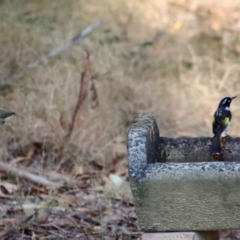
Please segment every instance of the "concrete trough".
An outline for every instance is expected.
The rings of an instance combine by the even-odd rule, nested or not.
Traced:
[[[203,159],[205,161],[189,161],[189,155],[187,162],[181,161],[180,162],[168,161],[163,157],[160,146],[161,140],[159,136],[159,130],[154,117],[146,114],[140,114],[133,123],[128,133],[128,142],[129,177],[138,219],[142,230],[145,232],[171,232],[206,231],[240,229],[240,163],[236,161],[212,161],[211,157]],[[211,140],[205,139],[199,148],[211,144]],[[231,156],[230,149],[227,154]],[[184,155],[180,157],[184,160]]]

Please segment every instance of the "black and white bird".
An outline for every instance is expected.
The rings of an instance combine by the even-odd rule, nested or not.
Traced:
[[[214,135],[213,140],[212,149],[212,153],[215,155],[220,155],[221,153],[221,137],[225,137],[227,135],[227,131],[229,130],[231,122],[232,116],[232,114],[230,110],[230,107],[232,100],[236,98],[238,96],[233,96],[235,97],[226,97],[221,100],[218,106],[218,108],[214,114],[212,124],[212,130]]]
[[[4,124],[5,122],[6,121],[10,119],[13,115],[16,115],[16,113],[3,110],[0,110],[0,124]]]

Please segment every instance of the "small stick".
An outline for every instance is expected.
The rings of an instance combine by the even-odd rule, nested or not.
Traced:
[[[90,72],[90,56],[88,51],[86,49],[85,51],[85,61],[81,75],[80,80],[80,85],[77,102],[73,112],[71,121],[69,126],[68,131],[64,139],[65,144],[66,143],[69,141],[72,134],[76,118],[79,111],[83,104],[83,103],[87,97],[88,91],[88,86],[89,80],[86,75]]]
[[[145,48],[149,46],[151,46],[161,37],[165,35],[165,32],[161,31],[157,32],[151,39],[149,39],[146,41],[133,48],[127,53],[123,54],[124,57],[128,57],[129,58],[134,56],[140,52]]]
[[[74,179],[70,177],[66,176],[65,176],[62,174],[60,174],[56,172],[41,172],[41,174],[46,176],[51,180],[56,181],[54,182],[59,182],[59,181],[63,183],[64,187],[65,185],[68,186],[75,186],[77,185],[77,181]]]
[[[13,175],[17,177],[26,179],[31,181],[31,182],[45,186],[58,187],[61,185],[56,183],[50,181],[44,177],[42,176],[36,175],[29,172],[26,171],[28,170],[21,169],[18,167],[13,166],[9,164],[5,163],[1,161],[0,162],[0,171],[1,171],[12,174]]]
[[[10,85],[24,72],[36,67],[45,59],[47,59],[52,58],[66,51],[71,47],[75,45],[85,38],[102,24],[102,21],[100,20],[96,21],[96,22],[85,29],[79,34],[74,37],[63,45],[53,50],[46,54],[45,54],[38,58],[31,61],[25,66],[17,70],[14,74],[10,76],[1,83],[0,84],[0,90],[4,89]]]

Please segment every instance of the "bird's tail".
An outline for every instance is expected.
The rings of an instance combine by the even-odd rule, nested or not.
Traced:
[[[221,155],[222,150],[221,143],[221,134],[216,134],[213,136],[212,145],[212,150],[211,148],[212,155],[216,156],[217,155]]]

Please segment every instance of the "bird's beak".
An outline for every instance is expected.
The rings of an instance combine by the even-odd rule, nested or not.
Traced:
[[[231,98],[232,100],[236,98],[238,96],[235,96]]]

